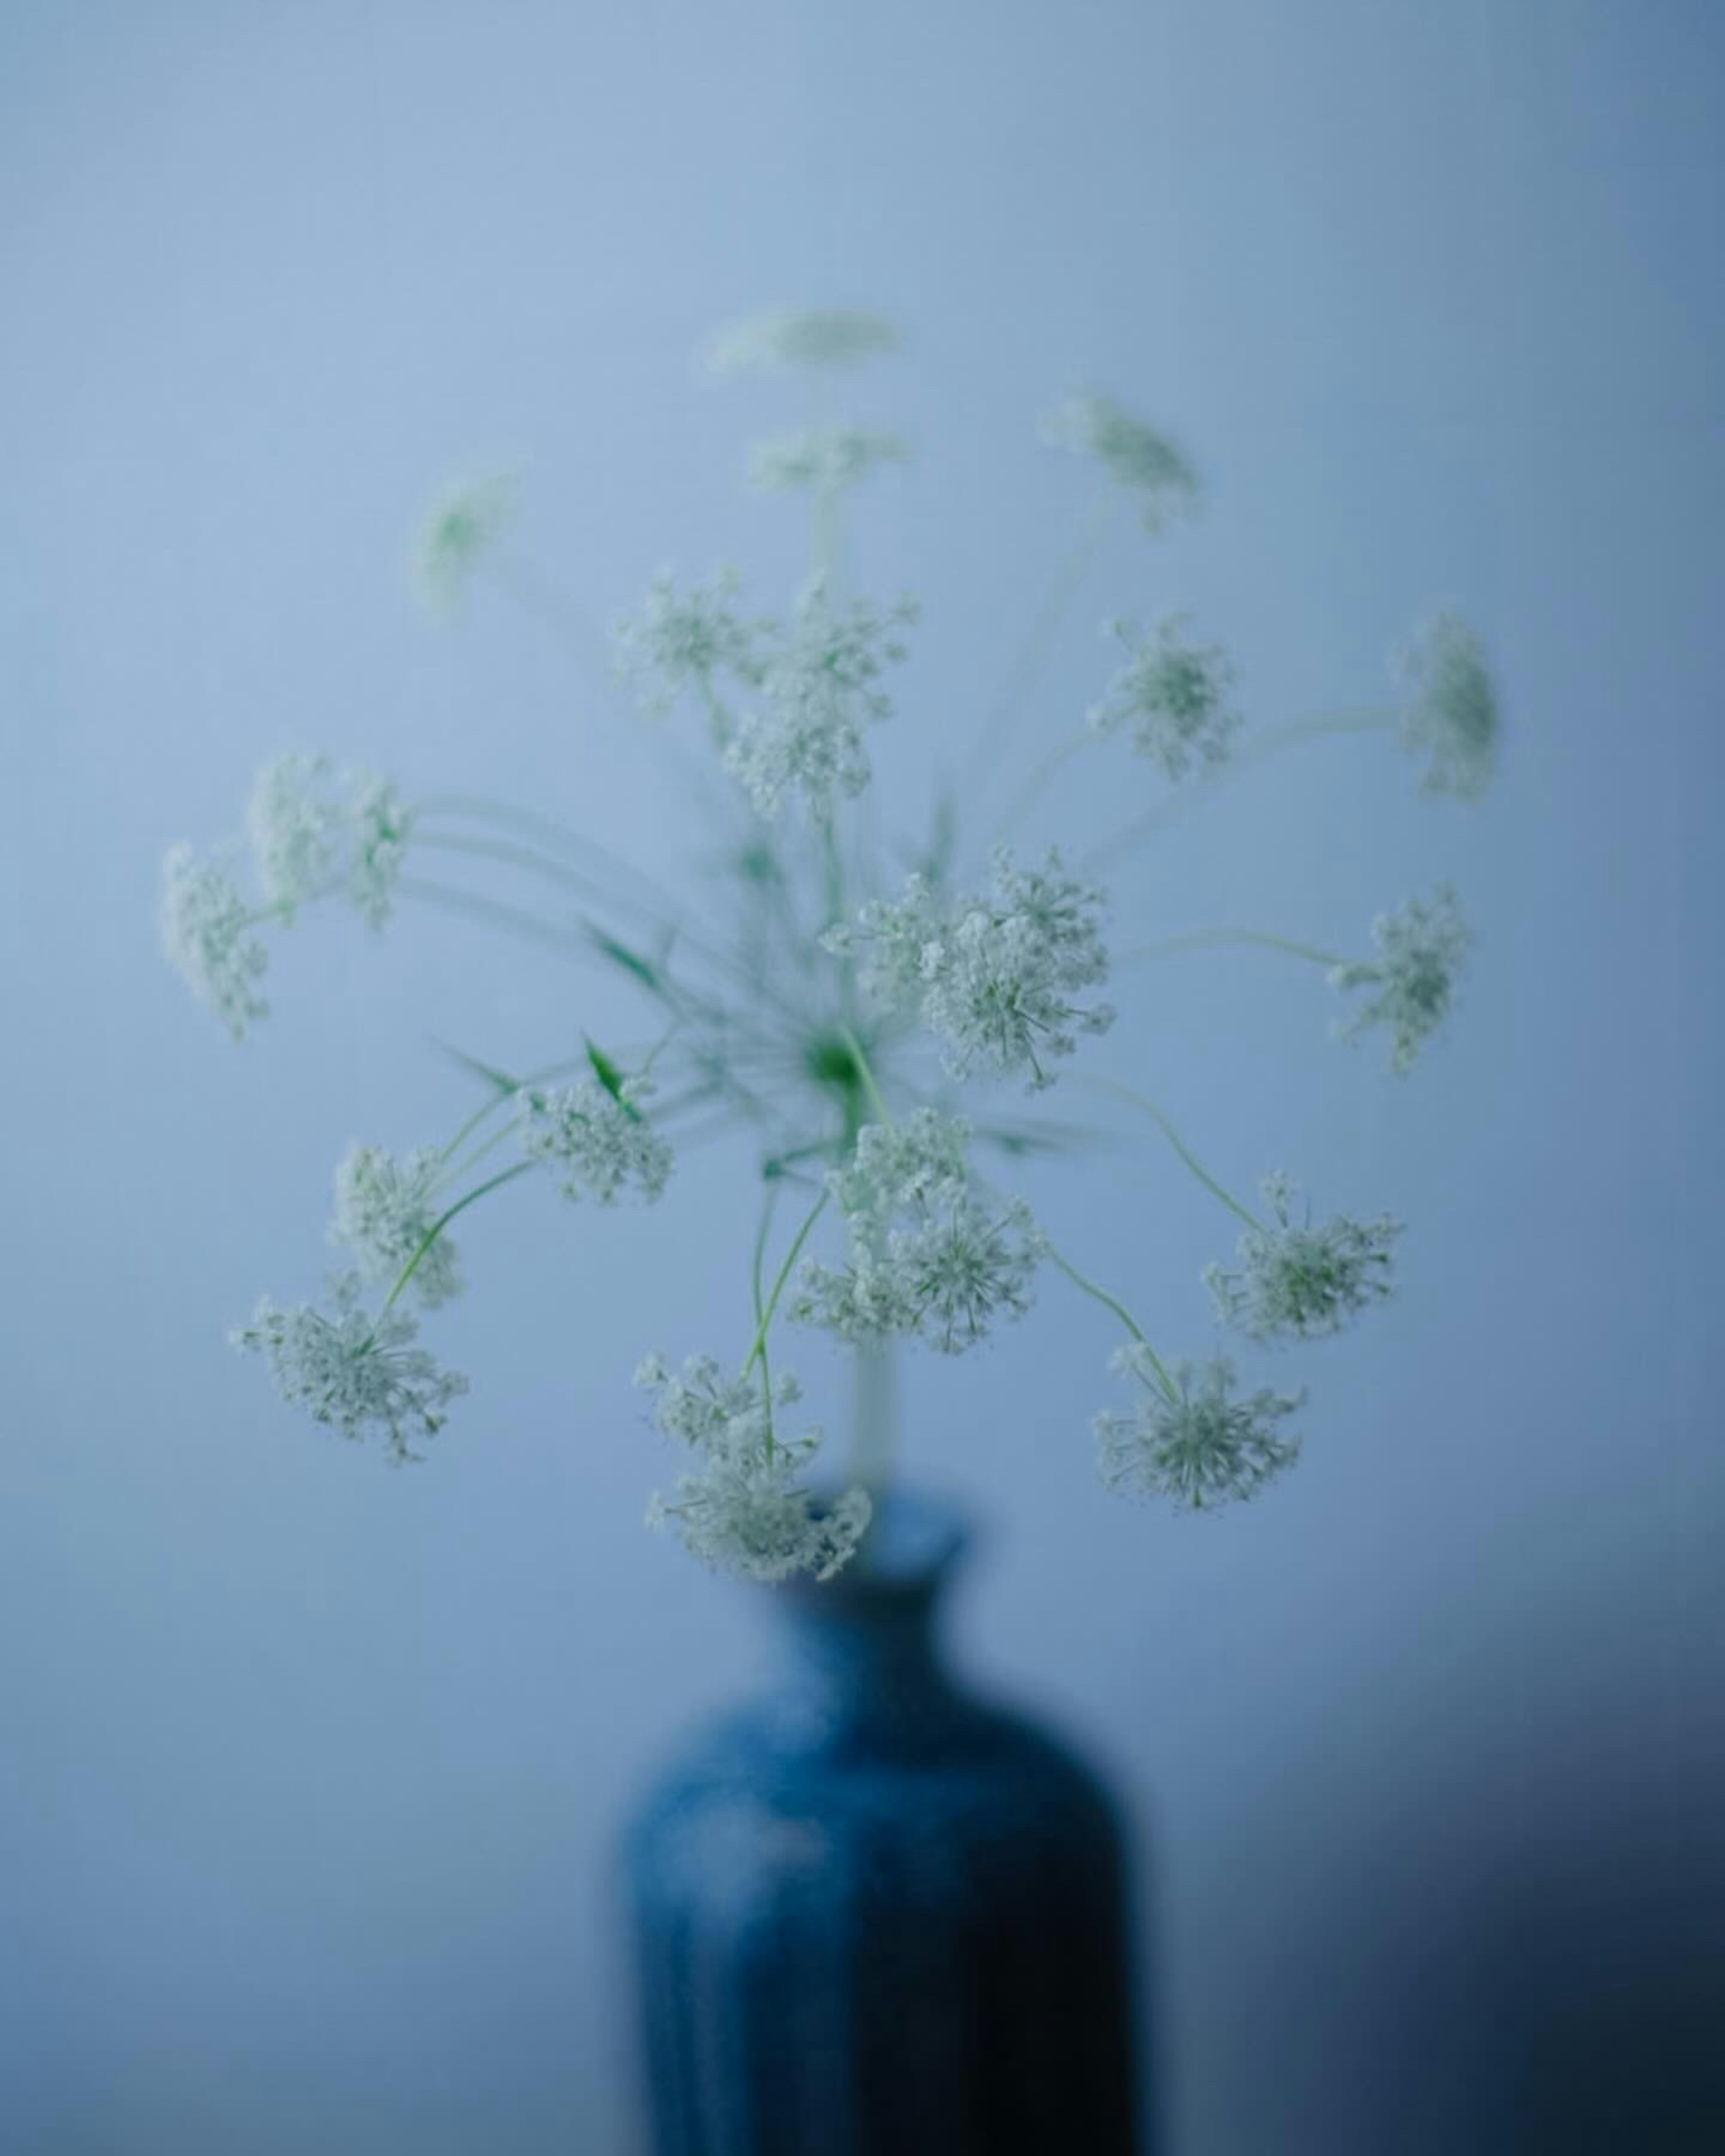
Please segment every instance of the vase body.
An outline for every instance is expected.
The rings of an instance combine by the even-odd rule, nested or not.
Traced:
[[[1050,1736],[972,1696],[950,1677],[937,1650],[937,1609],[963,1538],[951,1514],[895,1498],[856,1566],[832,1583],[775,1589],[774,1612],[788,1649],[781,1689],[710,1728],[646,1794],[624,1837],[624,1875],[634,1927],[653,2156],[1138,2156],[1128,1901],[1122,1843],[1112,1807],[1095,1777]]]

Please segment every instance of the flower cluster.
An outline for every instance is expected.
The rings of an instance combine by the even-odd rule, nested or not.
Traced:
[[[845,367],[898,346],[897,329],[884,318],[865,311],[845,309],[795,309],[773,311],[726,326],[709,340],[704,356],[708,370],[719,374],[782,371],[819,371]]]
[[[904,436],[891,431],[837,425],[811,428],[762,441],[750,450],[748,463],[749,484],[761,492],[790,491],[806,488],[825,493],[844,489],[885,464],[906,462],[911,452]]]
[[[520,477],[513,473],[498,473],[458,480],[445,487],[432,502],[413,545],[410,564],[412,583],[424,608],[435,617],[448,620],[458,613],[476,565],[515,520],[520,499]]]
[[[778,814],[787,791],[796,789],[816,819],[829,814],[836,795],[855,795],[870,777],[862,729],[890,716],[891,701],[877,685],[886,667],[907,655],[896,631],[916,619],[916,608],[908,600],[883,610],[866,600],[839,600],[822,576],[806,583],[790,620],[778,629],[757,671],[760,702],[742,721],[723,752],[726,766],[747,789],[757,811],[768,819]]]
[[[398,1158],[380,1147],[355,1143],[339,1163],[335,1177],[335,1205],[329,1240],[348,1249],[363,1279],[392,1287],[410,1263],[413,1265],[409,1283],[425,1307],[435,1307],[461,1291],[457,1250],[447,1233],[431,1238],[443,1209],[435,1195],[447,1159],[438,1147],[418,1148]]]
[[[759,678],[754,642],[761,624],[746,622],[735,604],[742,586],[735,569],[722,566],[705,586],[695,585],[680,595],[671,573],[661,571],[651,582],[646,599],[636,614],[619,619],[613,628],[614,662],[619,676],[632,684],[640,710],[649,717],[663,717],[685,692],[692,690],[712,710],[721,709],[716,684],[727,673],[750,685]]]
[[[850,1246],[845,1265],[834,1270],[812,1260],[805,1262],[788,1309],[793,1318],[824,1327],[853,1345],[895,1334],[918,1337],[940,1353],[958,1353],[983,1340],[997,1317],[1020,1317],[1031,1305],[1031,1285],[1044,1246],[1025,1205],[987,1206],[971,1183],[966,1158],[968,1125],[926,1107],[900,1125],[869,1125],[860,1133],[851,1162],[828,1175],[829,1188],[847,1221]]]
[[[1106,1487],[1121,1493],[1163,1496],[1197,1510],[1249,1497],[1299,1456],[1298,1437],[1281,1435],[1277,1425],[1303,1403],[1303,1394],[1280,1396],[1264,1389],[1245,1397],[1235,1397],[1233,1366],[1224,1358],[1214,1358],[1196,1371],[1184,1362],[1172,1364],[1167,1384],[1148,1348],[1138,1341],[1116,1351],[1110,1367],[1136,1382],[1138,1390],[1129,1411],[1102,1410],[1094,1419],[1099,1471]]]
[[[337,773],[324,757],[290,753],[264,767],[255,780],[248,809],[248,829],[259,882],[270,908],[290,923],[300,906],[322,897],[344,894],[368,926],[379,929],[388,919],[412,824],[411,815],[393,784],[375,773],[350,770]]]
[[[656,1354],[642,1361],[635,1382],[655,1396],[655,1419],[662,1434],[685,1446],[698,1465],[678,1477],[671,1499],[656,1494],[649,1504],[649,1524],[674,1530],[693,1554],[716,1567],[770,1584],[801,1573],[825,1581],[852,1557],[872,1514],[868,1494],[854,1486],[828,1502],[798,1480],[820,1446],[818,1431],[787,1440],[774,1434],[773,1411],[792,1406],[801,1395],[794,1378],[782,1375],[769,1389],[744,1375],[727,1380],[711,1358],[691,1357],[679,1376]]]
[[[1101,891],[1065,876],[1058,852],[1051,849],[1042,870],[1019,870],[1004,846],[994,852],[989,891],[943,908],[922,876],[912,875],[898,900],[869,901],[855,927],[829,932],[828,947],[841,952],[860,947],[865,989],[886,1009],[917,1002],[924,1022],[942,1043],[949,1075],[1027,1074],[1033,1091],[1054,1081],[1049,1063],[1074,1052],[1076,1033],[1104,1033],[1115,1015],[1108,1005],[1079,1006],[1071,996],[1106,979],[1109,964],[1096,918],[1103,901]]]
[[[1127,647],[1128,658],[1087,716],[1089,728],[1104,736],[1129,727],[1133,747],[1172,780],[1181,780],[1196,761],[1212,769],[1224,762],[1241,719],[1230,701],[1234,670],[1221,647],[1189,643],[1184,632],[1190,616],[1177,613],[1161,615],[1153,624],[1152,641],[1140,640],[1127,624],[1117,620],[1108,626]]]
[[[268,1015],[269,1004],[257,991],[256,983],[267,968],[267,951],[254,931],[260,913],[249,906],[238,883],[222,857],[200,860],[188,844],[172,847],[163,863],[159,922],[165,953],[196,996],[219,1018],[236,1040],[243,1038],[249,1025]]]
[[[1484,794],[1495,773],[1500,725],[1497,697],[1477,635],[1452,612],[1439,613],[1395,654],[1396,670],[1414,692],[1401,716],[1403,745],[1412,753],[1425,752],[1430,757],[1422,786],[1425,792],[1471,802]]]
[[[1171,510],[1191,510],[1198,497],[1198,478],[1182,452],[1165,436],[1105,396],[1088,392],[1070,396],[1045,417],[1040,430],[1044,442],[1096,459],[1120,487],[1140,497],[1142,519],[1147,530],[1159,531]]]
[[[306,1303],[282,1308],[266,1297],[258,1302],[249,1326],[235,1329],[230,1336],[236,1348],[264,1353],[282,1399],[304,1407],[315,1421],[337,1429],[349,1440],[358,1440],[374,1424],[386,1436],[391,1460],[399,1463],[421,1457],[412,1450],[410,1431],[433,1435],[442,1427],[448,1402],[469,1389],[464,1375],[440,1370],[429,1353],[412,1345],[417,1329],[412,1317],[397,1308],[371,1319],[362,1306],[360,1280],[350,1273],[331,1281],[333,1317]]]
[[[1239,1270],[1228,1272],[1213,1263],[1204,1273],[1219,1318],[1260,1340],[1282,1337],[1307,1338],[1337,1332],[1350,1316],[1392,1292],[1393,1245],[1402,1225],[1388,1214],[1364,1222],[1339,1214],[1317,1228],[1291,1217],[1299,1186],[1279,1173],[1266,1178],[1260,1188],[1276,1224],[1249,1229],[1238,1240]]]
[[[1370,931],[1378,954],[1377,960],[1348,962],[1330,969],[1329,983],[1344,992],[1363,988],[1372,991],[1349,1015],[1335,1022],[1337,1037],[1349,1040],[1376,1024],[1388,1027],[1391,1038],[1391,1069],[1403,1074],[1412,1067],[1422,1042],[1440,1027],[1451,1006],[1455,980],[1472,942],[1453,891],[1445,885],[1428,901],[1411,897],[1395,911],[1376,917]]]
[[[650,1090],[641,1080],[624,1081],[615,1092],[593,1078],[583,1078],[569,1086],[547,1091],[531,1090],[523,1096],[521,1111],[521,1143],[528,1158],[552,1163],[557,1172],[559,1193],[573,1203],[586,1195],[602,1205],[614,1205],[630,1187],[647,1203],[662,1196],[675,1163],[671,1147],[649,1123],[636,1104]]]

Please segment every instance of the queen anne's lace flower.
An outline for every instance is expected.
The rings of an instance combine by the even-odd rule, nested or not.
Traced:
[[[761,624],[744,621],[735,603],[742,586],[736,570],[722,566],[704,586],[694,585],[680,595],[671,573],[663,571],[654,578],[644,603],[634,615],[620,619],[614,626],[614,661],[619,675],[632,684],[639,707],[647,716],[663,717],[688,690],[716,704],[718,683],[726,674],[751,686],[760,676],[755,643]]]
[[[817,818],[829,814],[835,795],[860,793],[870,777],[862,729],[891,714],[891,700],[877,685],[886,667],[907,655],[896,630],[916,619],[916,608],[906,600],[884,610],[866,601],[838,599],[819,575],[804,585],[791,621],[778,631],[758,675],[761,705],[744,716],[724,752],[726,767],[743,784],[762,816],[776,816],[787,791],[794,788]]]
[[[331,1241],[347,1247],[365,1280],[392,1288],[406,1265],[418,1258],[408,1285],[427,1308],[438,1306],[460,1292],[458,1252],[447,1232],[427,1246],[425,1240],[444,1209],[435,1193],[446,1157],[438,1148],[420,1148],[398,1158],[382,1148],[355,1143],[339,1163],[335,1178],[335,1209],[329,1232]]]
[[[789,491],[806,487],[831,492],[847,487],[883,464],[906,462],[911,451],[904,437],[894,432],[838,425],[812,428],[756,444],[748,454],[749,484],[762,492]]]
[[[940,1353],[957,1353],[983,1340],[998,1317],[1019,1317],[1030,1306],[1031,1285],[1044,1246],[1026,1207],[1017,1201],[991,1209],[970,1183],[965,1152],[969,1130],[965,1122],[925,1107],[900,1125],[870,1125],[860,1132],[851,1163],[828,1175],[828,1186],[850,1227],[848,1262],[835,1270],[812,1259],[804,1264],[788,1306],[792,1319],[819,1325],[855,1345],[895,1333],[919,1336]]]
[[[1478,637],[1455,613],[1440,611],[1395,654],[1396,670],[1414,692],[1402,715],[1401,738],[1410,753],[1426,752],[1430,759],[1422,783],[1423,791],[1470,801],[1482,796],[1495,773],[1500,722],[1497,699]]]
[[[1172,509],[1189,510],[1195,503],[1199,489],[1196,476],[1181,451],[1163,435],[1106,397],[1093,393],[1071,395],[1043,418],[1040,432],[1045,443],[1096,459],[1119,485],[1140,497],[1142,518],[1147,530],[1158,531]]]
[[[1240,719],[1230,701],[1234,670],[1221,647],[1189,643],[1184,633],[1189,615],[1165,613],[1153,624],[1153,641],[1141,641],[1124,621],[1108,625],[1127,646],[1129,657],[1087,716],[1089,727],[1103,735],[1129,727],[1133,747],[1174,781],[1185,777],[1195,760],[1212,768],[1224,762]]]
[[[432,502],[413,544],[411,560],[412,583],[423,604],[435,617],[448,620],[458,612],[476,565],[515,520],[520,500],[519,475],[501,473],[459,480],[446,486]]]
[[[1439,1028],[1452,1004],[1455,982],[1472,941],[1452,889],[1444,885],[1429,901],[1412,897],[1394,911],[1375,918],[1371,932],[1379,955],[1376,960],[1352,962],[1332,968],[1327,977],[1332,985],[1344,991],[1363,988],[1371,991],[1348,1018],[1337,1020],[1333,1029],[1340,1039],[1351,1040],[1373,1025],[1387,1026],[1391,1034],[1391,1068],[1399,1074],[1411,1068],[1422,1041]]]
[[[440,1370],[429,1353],[412,1345],[417,1329],[413,1319],[398,1308],[372,1320],[362,1306],[359,1279],[350,1273],[332,1281],[333,1317],[305,1304],[281,1308],[265,1296],[257,1305],[250,1324],[230,1334],[236,1348],[264,1353],[276,1388],[285,1402],[304,1406],[314,1419],[357,1440],[368,1425],[376,1424],[387,1437],[390,1455],[398,1463],[419,1458],[409,1443],[412,1431],[434,1435],[443,1425],[447,1403],[469,1389],[464,1375]]]
[[[1298,1438],[1281,1435],[1276,1425],[1302,1404],[1304,1394],[1279,1395],[1263,1389],[1243,1399],[1232,1397],[1234,1368],[1224,1358],[1215,1358],[1197,1370],[1180,1361],[1170,1366],[1173,1394],[1163,1388],[1147,1348],[1137,1342],[1116,1352],[1110,1367],[1134,1380],[1140,1389],[1130,1411],[1102,1410],[1094,1419],[1099,1472],[1107,1487],[1122,1493],[1162,1496],[1199,1510],[1249,1497],[1299,1456]]]
[[[900,341],[896,328],[879,316],[863,311],[843,309],[794,309],[773,311],[726,326],[710,340],[704,356],[708,370],[716,373],[792,370],[820,370],[851,366],[875,354],[896,349]]]
[[[745,1377],[727,1380],[711,1358],[690,1358],[679,1377],[659,1356],[649,1356],[636,1372],[636,1383],[655,1395],[655,1419],[662,1433],[687,1446],[697,1457],[696,1469],[679,1477],[670,1500],[656,1494],[648,1505],[648,1524],[675,1530],[691,1553],[711,1564],[771,1584],[803,1572],[824,1581],[848,1563],[870,1521],[871,1508],[866,1492],[853,1487],[828,1503],[797,1481],[819,1447],[818,1431],[788,1440],[773,1435],[771,1411],[759,1384]],[[787,1374],[773,1386],[772,1409],[788,1408],[801,1396],[795,1380]]]
[[[300,905],[337,893],[346,896],[370,927],[381,927],[388,917],[411,827],[411,815],[392,783],[375,773],[352,769],[337,774],[324,757],[290,754],[263,767],[254,783],[248,810],[248,827],[258,876],[270,905],[290,922]]]
[[[860,950],[865,991],[888,1009],[920,998],[922,1019],[943,1043],[946,1069],[955,1078],[980,1070],[995,1075],[1028,1071],[1033,1090],[1053,1082],[1048,1062],[1074,1052],[1076,1032],[1103,1033],[1114,1020],[1111,1007],[1075,1005],[1071,994],[1106,978],[1109,965],[1096,916],[1103,901],[1101,892],[1063,875],[1059,853],[1051,849],[1043,870],[1019,871],[1004,846],[995,850],[990,891],[942,909],[922,878],[913,874],[898,900],[870,901],[861,909],[855,928],[843,927],[824,939],[834,951]]]
[[[624,1081],[620,1097],[593,1079],[583,1078],[569,1086],[549,1091],[530,1091],[522,1098],[521,1132],[522,1148],[529,1158],[552,1163],[558,1172],[559,1193],[574,1203],[586,1195],[603,1205],[614,1204],[631,1187],[648,1203],[661,1197],[675,1163],[671,1147],[649,1124],[635,1104],[651,1090],[639,1081]]]
[[[267,968],[267,951],[254,932],[258,916],[248,905],[238,884],[221,859],[200,860],[188,844],[172,848],[164,859],[159,921],[165,953],[197,996],[223,1021],[236,1040],[243,1038],[249,1024],[268,1015],[269,1004],[257,993],[256,983]]]
[[[1219,1317],[1258,1339],[1317,1337],[1338,1332],[1348,1317],[1392,1292],[1392,1246],[1402,1224],[1386,1214],[1368,1222],[1338,1214],[1318,1227],[1293,1222],[1291,1215],[1299,1186],[1282,1174],[1266,1177],[1260,1188],[1276,1220],[1274,1228],[1250,1229],[1238,1240],[1239,1270],[1229,1272],[1213,1264],[1204,1272]]]

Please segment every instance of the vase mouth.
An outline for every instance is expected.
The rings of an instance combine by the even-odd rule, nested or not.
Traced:
[[[942,1585],[973,1539],[969,1516],[957,1502],[926,1490],[894,1487],[875,1496],[870,1522],[852,1560],[825,1584],[802,1583],[805,1592],[824,1601],[928,1595]]]

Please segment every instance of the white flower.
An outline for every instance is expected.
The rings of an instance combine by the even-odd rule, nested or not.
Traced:
[[[1347,1019],[1336,1020],[1333,1030],[1340,1039],[1351,1040],[1372,1025],[1385,1025],[1391,1033],[1391,1068],[1399,1074],[1411,1069],[1421,1042],[1439,1027],[1450,1008],[1455,979],[1472,941],[1451,888],[1440,886],[1430,901],[1414,898],[1373,921],[1371,932],[1379,954],[1376,962],[1352,962],[1332,968],[1327,977],[1332,985],[1344,991],[1364,987],[1373,990]]]
[[[717,681],[726,673],[752,685],[760,675],[754,645],[760,624],[744,622],[734,603],[742,586],[737,572],[721,566],[705,586],[695,585],[681,596],[670,572],[661,571],[652,580],[646,599],[634,615],[620,619],[614,626],[614,661],[617,673],[634,685],[637,703],[645,716],[661,718],[691,688],[705,699],[716,700]]]
[[[1128,624],[1117,620],[1109,626],[1127,646],[1130,656],[1086,716],[1090,729],[1104,735],[1129,726],[1135,749],[1176,782],[1186,775],[1195,759],[1213,768],[1224,762],[1240,718],[1230,700],[1234,670],[1221,647],[1189,644],[1183,634],[1189,615],[1164,613],[1153,624],[1154,642],[1139,642]]]
[[[1197,477],[1180,450],[1163,435],[1103,395],[1081,393],[1069,398],[1043,418],[1040,432],[1045,443],[1096,459],[1120,486],[1142,496],[1142,516],[1147,530],[1160,530],[1170,509],[1189,510],[1195,504],[1198,490]]]
[[[359,1281],[349,1274],[331,1282],[335,1313],[331,1317],[305,1303],[283,1309],[266,1297],[259,1301],[249,1325],[230,1334],[235,1347],[264,1353],[282,1399],[305,1407],[314,1419],[357,1440],[370,1424],[386,1433],[391,1457],[397,1463],[419,1458],[409,1444],[410,1430],[433,1435],[442,1427],[448,1401],[469,1389],[465,1376],[440,1371],[429,1352],[411,1346],[417,1330],[413,1319],[398,1308],[373,1321],[361,1306]]]
[[[787,1307],[792,1319],[821,1326],[854,1345],[895,1334],[918,1335],[940,1353],[957,1353],[983,1340],[997,1317],[1017,1317],[1027,1311],[1043,1245],[1027,1208],[1017,1201],[992,1210],[971,1185],[965,1154],[968,1125],[925,1107],[899,1125],[865,1126],[850,1163],[828,1174],[828,1186],[850,1226],[848,1262],[835,1270],[813,1260],[805,1262]]]
[[[322,756],[289,754],[262,767],[254,783],[248,809],[248,829],[259,879],[270,905],[290,922],[301,905],[338,893],[347,896],[369,927],[380,929],[388,917],[411,826],[411,815],[392,783],[375,773],[350,769],[337,775]]]
[[[199,860],[188,844],[172,848],[164,859],[158,921],[167,956],[195,993],[226,1024],[235,1040],[243,1038],[249,1024],[267,1015],[269,1007],[254,986],[268,965],[267,952],[253,931],[259,916],[248,905],[237,882],[220,859]]]
[[[925,961],[937,962],[947,925],[947,909],[922,873],[911,872],[897,899],[870,901],[861,907],[856,924],[836,923],[820,937],[821,946],[836,956],[855,957],[860,983],[865,994],[883,1010],[896,1010],[919,1002],[926,983]]]
[[[870,1517],[867,1494],[854,1487],[827,1503],[796,1481],[819,1447],[818,1431],[790,1439],[775,1436],[762,1385],[745,1376],[727,1380],[711,1358],[690,1358],[679,1377],[658,1356],[649,1356],[636,1372],[636,1383],[655,1394],[655,1419],[660,1430],[697,1455],[696,1469],[678,1477],[672,1500],[655,1495],[647,1509],[649,1525],[674,1529],[693,1554],[716,1566],[769,1583],[803,1572],[828,1579],[850,1559]],[[772,1409],[783,1409],[800,1398],[795,1379],[785,1375],[773,1388]]]
[[[804,586],[790,622],[779,629],[762,666],[759,680],[762,705],[744,716],[723,753],[726,767],[744,785],[761,815],[777,815],[787,790],[796,789],[816,818],[829,814],[835,794],[854,795],[863,789],[870,776],[862,728],[890,715],[891,701],[876,685],[887,665],[906,656],[896,630],[916,619],[916,608],[907,600],[884,611],[866,601],[835,599],[824,578],[816,575]]]
[[[842,309],[794,309],[773,311],[726,326],[710,340],[704,353],[706,368],[716,373],[844,367],[898,346],[899,336],[892,325],[878,316],[862,311]]]
[[[1478,637],[1455,613],[1440,611],[1402,647],[1394,658],[1396,671],[1414,692],[1402,714],[1401,739],[1409,753],[1428,752],[1430,760],[1421,786],[1424,792],[1471,801],[1484,794],[1495,773],[1500,722],[1497,699]]]
[[[634,1103],[650,1090],[639,1081],[624,1082],[620,1097],[593,1078],[583,1078],[572,1086],[545,1092],[531,1090],[522,1097],[521,1135],[522,1148],[529,1158],[552,1163],[560,1171],[557,1186],[562,1195],[576,1203],[585,1194],[603,1205],[614,1204],[631,1185],[649,1203],[662,1195],[675,1163],[671,1147],[649,1125]]]
[[[786,491],[807,487],[825,491],[840,490],[884,464],[907,461],[911,451],[904,437],[894,432],[836,425],[810,428],[754,444],[749,452],[748,476],[751,485],[762,492]]]
[[[335,1211],[329,1231],[330,1240],[349,1249],[364,1279],[391,1288],[409,1261],[418,1259],[409,1284],[425,1307],[437,1306],[460,1291],[457,1249],[446,1233],[425,1247],[426,1240],[445,1208],[435,1194],[446,1157],[436,1147],[420,1148],[398,1158],[382,1148],[355,1143],[339,1163],[335,1178]]]
[[[872,901],[862,909],[855,936],[871,947],[863,975],[868,991],[901,1002],[919,990],[922,1019],[944,1045],[944,1061],[950,1075],[1028,1073],[1033,1090],[1053,1082],[1048,1062],[1074,1052],[1076,1033],[1106,1031],[1115,1015],[1106,1004],[1083,1007],[1072,1003],[1072,993],[1105,979],[1109,965],[1096,918],[1103,894],[1063,875],[1059,854],[1051,850],[1043,870],[1019,871],[1004,846],[994,852],[990,889],[939,915],[922,879],[912,877],[897,901]]]
[[[1137,1342],[1117,1351],[1110,1367],[1136,1381],[1140,1389],[1132,1409],[1125,1413],[1105,1409],[1094,1418],[1099,1473],[1109,1489],[1123,1493],[1163,1496],[1199,1510],[1248,1497],[1298,1457],[1299,1440],[1281,1435],[1276,1425],[1303,1403],[1303,1394],[1281,1396],[1264,1389],[1241,1399],[1231,1397],[1235,1372],[1224,1358],[1212,1359],[1199,1371],[1179,1361],[1171,1366],[1172,1394],[1163,1388],[1147,1348]]]
[[[515,520],[520,499],[520,475],[501,472],[457,480],[445,486],[433,501],[413,542],[410,567],[413,583],[422,604],[435,617],[448,620],[458,612],[476,564]]]
[[[1294,1224],[1290,1215],[1299,1187],[1284,1175],[1267,1177],[1260,1188],[1276,1218],[1274,1228],[1250,1229],[1238,1240],[1239,1271],[1229,1272],[1213,1264],[1204,1272],[1219,1317],[1260,1340],[1279,1337],[1313,1337],[1337,1332],[1349,1316],[1391,1293],[1392,1245],[1402,1226],[1388,1214],[1367,1222],[1337,1214],[1319,1227]]]

